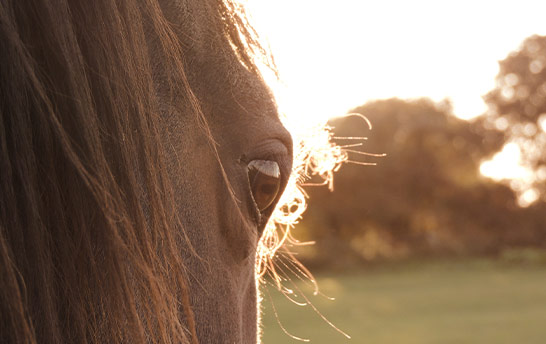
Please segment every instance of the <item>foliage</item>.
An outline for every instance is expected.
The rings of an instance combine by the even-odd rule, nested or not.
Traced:
[[[500,148],[503,142],[502,137],[484,129],[481,122],[467,122],[452,116],[449,102],[436,104],[426,99],[407,101],[390,99],[369,103],[352,111],[367,117],[373,125],[373,130],[358,116],[344,117],[331,122],[337,143],[342,146],[352,145],[355,141],[339,137],[369,137],[362,147],[346,147],[351,161],[376,161],[378,166],[368,167],[346,164],[335,176],[333,194],[325,188],[307,188],[312,201],[296,236],[316,240],[316,245],[304,253],[316,264],[344,264],[348,261],[401,258],[418,254],[446,254],[495,253],[504,247],[519,246],[540,246],[546,243],[546,220],[542,215],[546,209],[542,202],[525,209],[517,207],[515,193],[508,187],[483,178],[478,171],[482,160]],[[384,158],[368,157],[357,152],[386,153]]]
[[[485,128],[498,130],[504,134],[506,143],[511,142],[517,143],[521,151],[524,165],[534,172],[535,177],[523,186],[534,189],[543,194],[546,189],[546,55],[546,36],[535,35],[526,39],[519,49],[509,54],[507,58],[499,62],[500,71],[497,77],[497,86],[484,97],[490,108],[483,123]],[[521,185],[519,191],[525,191]]]

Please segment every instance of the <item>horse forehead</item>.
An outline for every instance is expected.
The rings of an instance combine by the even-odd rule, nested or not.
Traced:
[[[217,10],[218,6],[217,1],[207,0],[159,0],[164,13],[168,21],[173,23],[183,47],[184,59],[186,66],[186,74],[194,91],[200,96],[201,100],[226,110],[249,114],[257,113],[276,117],[277,113],[269,90],[260,78],[243,66],[233,49],[224,31],[223,23]]]
[[[218,9],[218,4],[216,0],[159,0],[159,3],[166,18],[174,27],[179,33],[179,38],[187,50],[189,50],[193,53],[204,53],[217,43],[222,35],[222,23],[218,21],[218,13],[214,13]]]

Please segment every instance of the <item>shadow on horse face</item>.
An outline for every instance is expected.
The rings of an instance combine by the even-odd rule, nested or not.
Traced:
[[[192,304],[199,338],[202,343],[257,343],[257,316],[258,308],[255,271],[257,242],[274,207],[274,203],[261,212],[257,209],[249,179],[249,162],[258,160],[275,162],[280,170],[281,188],[275,196],[275,203],[280,196],[290,174],[292,159],[292,144],[290,136],[280,122],[271,93],[259,77],[244,67],[225,36],[218,34],[221,29],[205,19],[189,21],[191,28],[184,25],[186,18],[175,16],[169,20],[182,23],[184,33],[179,33],[185,47],[186,72],[192,89],[199,101],[208,124],[213,142],[194,119],[185,115],[183,110],[166,114],[163,128],[166,146],[170,147],[168,169],[175,186],[177,207],[191,242],[200,258],[190,255],[186,257],[189,275]],[[206,13],[206,4],[191,1],[186,10],[192,13]],[[176,3],[166,1],[164,5],[175,7]],[[166,8],[165,13],[181,13]],[[188,37],[186,32],[192,32],[194,36]]]

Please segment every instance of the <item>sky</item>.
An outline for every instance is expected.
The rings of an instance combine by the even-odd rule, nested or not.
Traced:
[[[342,115],[348,110],[369,100],[389,97],[412,98],[426,96],[438,101],[448,97],[453,102],[455,114],[462,118],[470,118],[483,113],[486,109],[481,97],[495,86],[495,77],[498,72],[497,61],[503,59],[531,34],[546,34],[546,1],[465,1],[391,1],[339,0],[335,1],[309,0],[248,0],[247,4],[257,30],[268,40],[287,91],[282,100],[291,111],[297,111],[299,115],[324,118]]]
[[[535,34],[546,35],[546,0],[493,1],[487,0],[432,1],[356,0],[325,1],[321,0],[247,0],[246,4],[256,29],[269,43],[283,82],[283,87],[276,90],[281,110],[305,120],[320,120],[343,115],[349,110],[370,100],[394,97],[403,98],[429,97],[436,101],[450,99],[455,115],[465,120],[484,114],[487,109],[481,97],[495,87],[495,78],[498,73],[498,62],[518,48],[525,38]],[[512,145],[505,148],[490,161],[481,166],[482,175],[498,180],[516,178],[527,179],[530,172],[521,165],[519,148]],[[520,197],[520,205],[528,205],[537,198],[537,193],[531,191]]]

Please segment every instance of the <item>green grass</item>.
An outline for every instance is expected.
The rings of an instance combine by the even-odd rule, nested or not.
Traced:
[[[263,291],[265,311],[263,322],[263,342],[267,344],[288,343],[301,343],[284,334],[277,322],[271,304],[272,299],[281,323],[293,335],[310,339],[312,343],[426,344],[430,343],[447,344],[481,343],[510,344],[514,343],[537,344],[546,343],[546,265],[509,265],[487,261],[466,260],[459,262],[445,262],[418,264],[408,264],[340,273],[323,273],[316,277],[323,293],[337,299],[330,301],[320,296],[313,296],[308,288],[303,288],[313,303],[325,317],[352,337],[350,341],[334,330],[315,313],[311,307],[300,307],[290,302],[274,288],[268,287],[271,298]]]

